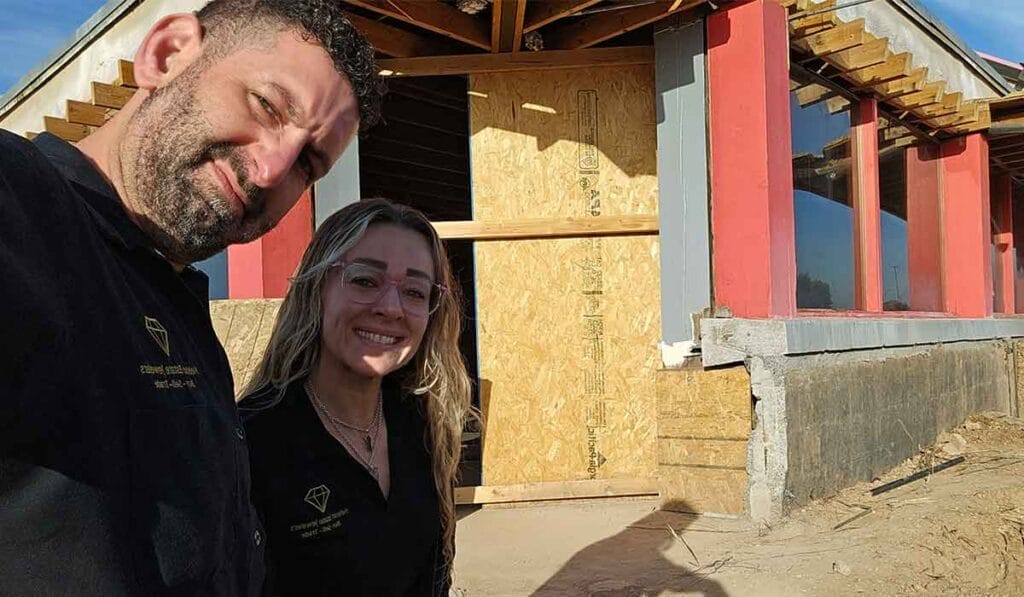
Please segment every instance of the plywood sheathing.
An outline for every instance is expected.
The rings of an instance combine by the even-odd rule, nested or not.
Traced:
[[[658,342],[660,335],[658,245],[655,237],[600,238],[498,241],[476,244],[476,256],[480,377],[485,380],[483,463],[484,485],[622,478],[653,478],[656,472],[654,375],[659,362]],[[656,146],[652,67],[632,67],[475,75],[470,78],[471,145],[475,219],[481,221],[545,217],[592,217],[657,213]]]
[[[253,299],[239,300],[216,300],[210,302],[210,312],[215,332],[226,352],[233,374],[236,395],[242,390],[251,378],[263,355],[269,340],[282,299]]]
[[[693,511],[738,514],[746,512],[747,494],[747,461],[748,441],[752,427],[750,378],[746,368],[741,367],[713,370],[690,369],[658,371],[656,380],[658,467],[659,493],[664,504],[683,503]]]
[[[878,38],[865,30],[862,17],[848,22],[840,19],[834,10],[837,6],[835,0],[812,2],[804,0],[781,0],[781,4],[789,10],[790,41],[801,62],[820,61],[834,68],[849,87],[861,94],[872,95],[889,106],[900,117],[932,131],[955,135],[988,128],[991,123],[986,102],[963,102],[961,93],[946,93],[946,82],[929,77],[926,67],[913,68],[913,56],[907,53],[896,54],[891,51],[885,38]]]

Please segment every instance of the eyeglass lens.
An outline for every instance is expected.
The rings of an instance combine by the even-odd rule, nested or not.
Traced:
[[[393,285],[397,288],[402,307],[408,313],[418,315],[428,315],[435,310],[439,302],[434,292],[434,284],[428,280],[410,276],[396,282],[389,280],[383,271],[378,268],[358,263],[351,263],[344,268],[342,282],[347,295],[352,301],[362,304],[373,304],[380,300],[389,287]]]

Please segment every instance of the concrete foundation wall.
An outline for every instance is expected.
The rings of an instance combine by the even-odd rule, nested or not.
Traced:
[[[833,494],[841,488],[873,478],[933,443],[939,431],[961,424],[968,415],[985,410],[1009,412],[1016,381],[1013,369],[1013,352],[1010,342],[996,340],[904,348],[896,348],[768,359],[778,387],[784,392],[784,404],[774,395],[765,396],[773,408],[784,407],[785,413],[765,413],[776,429],[763,429],[771,440],[785,443],[784,472],[777,466],[765,473],[776,483],[783,478],[781,501],[771,505],[783,513],[796,505]],[[778,434],[780,420],[785,434]]]

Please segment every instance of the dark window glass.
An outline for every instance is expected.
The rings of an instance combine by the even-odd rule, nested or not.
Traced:
[[[850,189],[850,120],[848,102],[820,86],[797,80],[791,82],[791,115],[792,129],[797,276],[797,307],[805,309],[850,309],[854,308],[853,289],[853,226]]]
[[[906,148],[900,143],[905,142],[905,128],[892,126],[884,118],[879,121],[879,173],[881,224],[883,297],[883,310],[900,311],[909,309],[908,230],[907,210]]]

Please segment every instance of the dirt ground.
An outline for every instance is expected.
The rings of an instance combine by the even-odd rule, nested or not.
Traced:
[[[773,529],[742,520],[661,512],[656,501],[624,501],[465,510],[459,523],[454,593],[467,596],[574,595],[616,597],[688,595],[725,596],[853,595],[905,595],[1024,596],[1024,421],[996,414],[978,415],[940,438],[940,442],[874,482],[851,487],[833,498],[799,509]],[[965,462],[874,497],[869,489],[963,454]]]

